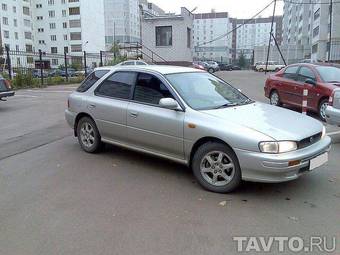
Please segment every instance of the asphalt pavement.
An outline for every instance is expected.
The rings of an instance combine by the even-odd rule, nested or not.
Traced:
[[[340,251],[340,136],[336,127],[327,126],[328,132],[332,133],[333,143],[329,161],[326,165],[294,181],[280,184],[263,184],[246,182],[233,194],[217,194],[205,191],[198,185],[189,169],[179,164],[108,145],[103,153],[93,155],[83,152],[63,119],[67,96],[76,86],[52,86],[45,89],[17,91],[17,95],[6,102],[0,102],[0,254],[8,255],[67,254],[132,254],[237,254],[237,244],[232,238],[236,236],[280,236],[308,238],[312,236],[337,237],[337,255]],[[263,93],[264,74],[241,71],[217,73],[256,100],[268,102]],[[291,254],[287,251],[280,254]],[[275,248],[271,254],[276,254]],[[322,254],[317,252],[309,254]]]

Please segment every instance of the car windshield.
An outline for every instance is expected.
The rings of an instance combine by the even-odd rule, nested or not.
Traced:
[[[326,82],[340,82],[340,69],[335,67],[329,66],[318,66],[320,67],[316,67],[316,68],[320,75],[322,79]]]
[[[181,96],[186,103],[192,108],[196,110],[202,110],[215,109],[238,105],[247,104],[253,102],[248,97],[243,94],[238,90],[220,79],[210,74],[203,72],[194,72],[190,73],[183,73],[169,74],[165,76],[175,89]]]

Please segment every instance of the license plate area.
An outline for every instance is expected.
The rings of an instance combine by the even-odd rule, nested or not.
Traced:
[[[327,162],[328,162],[328,153],[326,153],[328,152],[324,153],[310,160],[309,170],[312,170],[321,166]]]

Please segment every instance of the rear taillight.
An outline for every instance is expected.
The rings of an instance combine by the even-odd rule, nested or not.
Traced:
[[[11,87],[12,89],[11,84],[9,80],[5,80],[5,85],[10,91]]]
[[[332,94],[329,99],[329,106],[333,106],[334,96],[335,95],[335,91],[333,91]]]

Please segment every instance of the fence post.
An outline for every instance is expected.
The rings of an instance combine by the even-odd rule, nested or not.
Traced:
[[[302,114],[305,114],[306,116],[307,112],[307,107],[308,93],[308,89],[306,85],[305,84],[303,90],[302,105]]]
[[[7,70],[8,68],[9,79],[12,80],[12,71],[11,62],[9,50],[10,52],[10,50],[8,46],[5,47],[7,59]]]
[[[103,53],[104,52],[100,51],[100,67],[104,66],[103,65]]]
[[[65,50],[64,54],[64,58],[65,72],[66,81],[68,82],[69,81],[68,76],[68,67],[67,58],[67,54]]]
[[[43,50],[39,49],[39,58],[40,68],[40,72],[41,86],[45,85],[44,84],[43,70],[42,55],[42,51]]]
[[[86,51],[83,52],[84,60],[84,70],[85,72],[84,73],[86,78],[87,74],[87,68],[86,55]]]

